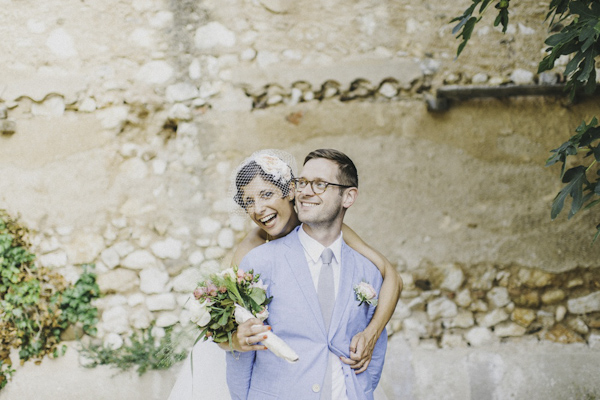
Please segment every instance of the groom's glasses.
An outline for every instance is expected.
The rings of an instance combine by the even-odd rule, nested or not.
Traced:
[[[317,180],[310,181],[306,179],[300,178],[294,179],[295,186],[297,191],[301,191],[307,187],[310,183],[312,190],[315,194],[321,194],[325,192],[328,186],[335,186],[345,188],[349,188],[353,186],[344,185]]]

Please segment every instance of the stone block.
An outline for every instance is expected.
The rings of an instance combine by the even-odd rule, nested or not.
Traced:
[[[568,311],[573,314],[583,314],[600,311],[600,291],[584,296],[568,300],[567,305]]]

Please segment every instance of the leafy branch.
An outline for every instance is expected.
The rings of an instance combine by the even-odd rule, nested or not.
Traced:
[[[453,36],[460,32],[457,37],[458,38],[462,37],[463,41],[459,44],[457,52],[457,57],[459,56],[470,39],[475,26],[481,19],[483,15],[493,0],[473,0],[471,6],[466,9],[462,15],[451,20],[450,22],[459,22],[452,30]],[[500,0],[494,7],[500,11],[494,22],[494,26],[503,25],[502,33],[506,32],[509,18],[508,15],[509,0]],[[472,16],[478,6],[479,5],[478,17]]]
[[[552,28],[560,27],[560,31],[547,37],[545,41],[547,54],[538,65],[538,73],[553,69],[558,58],[562,56],[571,57],[563,73],[566,79],[565,90],[569,92],[569,97],[572,102],[578,93],[591,94],[596,91],[596,60],[600,54],[600,3],[596,0],[551,0],[545,19]],[[593,174],[593,168],[600,159],[600,147],[597,142],[600,137],[600,129],[597,118],[593,117],[588,125],[584,121],[576,130],[576,134],[558,148],[551,150],[552,154],[546,162],[546,167],[561,162],[560,178],[565,185],[554,198],[551,210],[551,218],[555,219],[564,208],[565,200],[570,196],[572,201],[568,219],[583,209],[587,209],[600,203],[600,186],[598,172]],[[492,0],[472,0],[472,4],[459,16],[450,21],[458,23],[451,32],[459,39],[463,38],[457,49],[457,58],[468,42],[475,26],[480,21]],[[505,33],[509,20],[508,12],[510,0],[503,0],[496,3],[498,14],[494,22],[494,26],[502,25]],[[583,159],[576,160],[577,165],[565,171],[568,158],[576,156],[585,152]],[[600,234],[600,223],[596,228],[595,241]],[[586,158],[590,160],[588,164],[581,162]],[[478,17],[473,16],[478,6]]]

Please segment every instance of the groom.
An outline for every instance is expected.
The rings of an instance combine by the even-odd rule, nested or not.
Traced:
[[[296,180],[296,205],[301,225],[285,237],[255,248],[243,260],[239,268],[246,270],[254,269],[268,286],[268,295],[274,297],[269,306],[268,322],[274,332],[299,354],[299,360],[292,365],[268,351],[227,354],[227,379],[232,399],[267,400],[281,399],[348,400],[372,399],[374,390],[378,383],[383,365],[387,341],[385,330],[376,344],[370,365],[365,372],[357,375],[348,365],[341,362],[340,357],[350,358],[348,353],[352,337],[366,327],[374,312],[374,307],[357,299],[355,286],[367,281],[378,293],[382,282],[378,269],[369,261],[344,243],[341,232],[345,212],[354,202],[358,194],[358,176],[353,162],[344,154],[336,150],[320,149],[312,152],[306,157],[301,174]]]

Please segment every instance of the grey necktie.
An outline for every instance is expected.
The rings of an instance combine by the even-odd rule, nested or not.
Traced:
[[[318,283],[318,297],[325,325],[326,331],[327,333],[329,330],[330,322],[335,302],[335,297],[333,271],[331,264],[333,253],[331,249],[326,248],[321,255],[322,265]],[[332,400],[332,368],[329,351],[327,353],[327,366],[323,385],[320,398],[322,400]]]
[[[318,297],[323,317],[325,324],[326,332],[328,332],[331,318],[335,301],[333,270],[331,264],[333,253],[331,249],[326,248],[321,255],[322,265],[319,277],[318,286]]]

